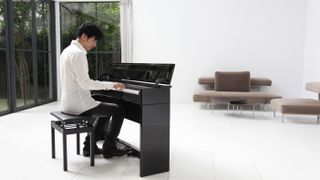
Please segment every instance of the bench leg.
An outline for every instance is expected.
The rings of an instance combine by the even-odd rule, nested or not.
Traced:
[[[276,117],[276,111],[274,109],[273,113],[273,117]]]
[[[94,143],[95,145],[94,136],[94,131],[93,129],[90,133],[90,165],[93,166],[94,166]]]
[[[282,119],[282,123],[284,123],[284,115],[282,113],[281,117]]]
[[[52,154],[52,158],[55,159],[55,130],[52,126],[51,124],[51,140]]]
[[[317,117],[317,124],[319,124],[320,116],[319,114]]]
[[[77,155],[80,155],[80,135],[78,132],[76,135],[76,141]],[[79,129],[79,124],[77,124],[77,128]]]
[[[62,136],[63,138],[63,167],[64,171],[67,171],[68,167],[67,166],[67,140],[66,135],[64,132]]]

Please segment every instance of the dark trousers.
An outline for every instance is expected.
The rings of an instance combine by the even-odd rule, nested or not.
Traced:
[[[103,102],[101,104],[96,107],[84,112],[80,115],[89,116],[95,116],[99,117],[94,123],[94,132],[95,138],[94,136],[95,141],[99,140],[102,135],[104,135],[104,139],[106,143],[110,144],[114,144],[116,139],[118,136],[120,132],[123,123],[124,117],[124,111],[121,105],[113,103],[109,103]],[[88,135],[83,145],[89,145],[90,143],[90,139]]]

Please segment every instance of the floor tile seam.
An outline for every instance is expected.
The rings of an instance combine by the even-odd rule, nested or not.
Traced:
[[[259,174],[259,175],[261,178],[263,180],[261,173],[258,168],[258,166],[257,162],[256,162],[254,157],[252,155],[252,151],[251,153],[248,149],[244,149],[244,150],[247,154],[250,159],[251,163],[252,161],[253,167],[255,167],[256,168]]]
[[[253,166],[256,170],[259,176],[260,180],[264,180],[264,179],[260,170],[256,164],[255,166]]]
[[[215,165],[214,154],[213,156],[214,152],[210,152],[210,155],[213,169],[213,179],[216,180],[216,170]]]
[[[127,164],[127,166],[123,173],[120,175],[119,180],[121,180],[125,175],[128,171],[131,166],[133,166],[133,159],[130,159],[130,162],[128,166]],[[139,165],[140,167],[140,162]],[[139,161],[140,161],[140,160],[139,159]]]
[[[83,172],[87,167],[88,169],[88,167],[84,165],[81,169],[80,167],[80,170],[72,176],[70,180],[74,180],[78,177],[80,177],[80,173]],[[94,166],[93,165],[93,167],[94,167]]]

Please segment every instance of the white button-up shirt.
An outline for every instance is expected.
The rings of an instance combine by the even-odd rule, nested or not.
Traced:
[[[78,115],[84,112],[97,106],[101,103],[94,100],[91,96],[90,90],[95,90],[112,89],[115,83],[111,82],[106,82],[94,80],[90,79],[88,65],[88,61],[86,56],[87,52],[81,44],[77,40],[73,40],[69,46],[64,49],[60,57],[61,79],[61,111],[70,114]]]

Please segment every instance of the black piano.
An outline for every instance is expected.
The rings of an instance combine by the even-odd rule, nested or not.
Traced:
[[[120,142],[129,146],[136,151],[135,155],[140,158],[140,177],[169,171],[170,155],[170,95],[171,81],[175,65],[173,64],[158,64],[136,63],[112,63],[109,67],[106,73],[100,76],[98,80],[105,81],[123,82],[127,86],[122,92],[109,90],[97,91],[92,91],[92,97],[98,101],[107,102],[115,102],[124,106],[125,110],[125,118],[131,120],[140,124],[140,148],[133,147],[129,144],[119,139]]]

